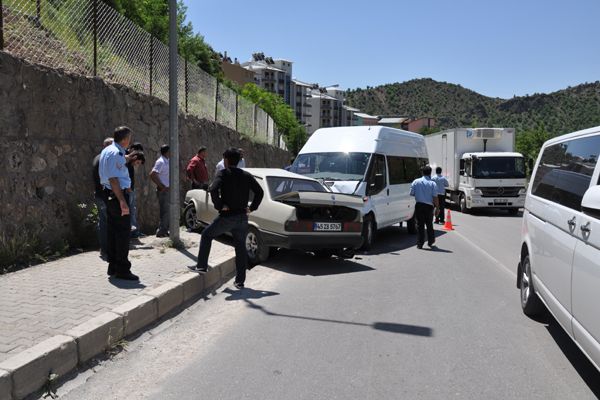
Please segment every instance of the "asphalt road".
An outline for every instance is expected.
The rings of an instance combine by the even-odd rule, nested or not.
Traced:
[[[322,260],[297,252],[281,251],[265,264],[252,270],[243,292],[228,286],[129,343],[128,350],[91,368],[58,389],[63,399],[348,399],[593,399],[600,394],[600,375],[551,318],[535,322],[522,314],[515,282],[516,257],[519,248],[520,218],[489,212],[476,215],[453,214],[456,232],[438,232],[439,251],[417,250],[414,237],[395,227],[381,232],[372,254],[361,255],[351,261]]]

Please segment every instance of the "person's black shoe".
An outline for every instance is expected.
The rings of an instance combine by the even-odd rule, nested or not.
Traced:
[[[234,283],[234,286],[238,289],[242,289],[244,288],[244,284],[242,283],[236,283],[238,282]]]
[[[188,266],[188,269],[193,272],[200,273],[206,273],[208,269],[208,267],[201,267],[196,265],[194,266]]]
[[[421,244],[417,244],[417,248],[420,249],[424,248],[423,247],[423,245]]]
[[[435,245],[435,241],[434,241],[430,243],[428,243],[429,248],[430,247],[433,247]]]
[[[116,272],[114,266],[113,266],[109,264],[108,268],[107,269],[107,274],[108,276],[112,276],[115,275]]]
[[[136,275],[130,272],[122,274],[117,274],[116,273],[115,278],[125,280],[135,281],[139,281],[139,277]]]

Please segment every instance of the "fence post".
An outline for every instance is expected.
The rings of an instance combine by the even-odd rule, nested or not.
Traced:
[[[97,33],[98,29],[97,6],[97,1],[99,0],[93,0],[93,72],[94,76],[97,76]]]
[[[218,113],[217,115],[218,110],[218,106],[219,90],[219,82],[220,81],[216,80],[216,88],[215,103],[215,107],[214,111],[215,121],[218,122]]]
[[[185,109],[186,115],[188,112],[188,65],[188,61],[186,57],[184,60],[184,83],[185,89],[184,87],[185,99]]]
[[[37,27],[41,27],[41,0],[36,0],[36,23]]]
[[[0,0],[0,51],[4,50],[4,39],[3,20],[3,2],[4,1]]]
[[[254,104],[253,122],[253,137],[255,138],[257,134],[257,106],[258,105]]]
[[[150,39],[150,50],[149,71],[149,95],[152,96],[153,88],[153,52],[154,42],[153,37],[150,33],[149,37]]]
[[[239,106],[239,96],[236,92],[236,96],[235,113],[235,130],[238,131],[238,124]]]
[[[266,131],[264,136],[265,136],[267,144],[269,141],[269,119],[270,119],[268,114],[266,114]]]

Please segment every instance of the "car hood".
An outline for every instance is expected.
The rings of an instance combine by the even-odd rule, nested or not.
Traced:
[[[363,200],[360,196],[356,196],[336,193],[320,192],[291,192],[279,196],[273,199],[273,200],[289,204],[315,205],[324,206],[322,205],[331,206],[342,206],[359,209],[363,207]]]

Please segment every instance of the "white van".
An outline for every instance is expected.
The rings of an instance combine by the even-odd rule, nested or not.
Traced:
[[[597,161],[600,154],[600,126],[555,138],[546,142],[541,149],[528,191],[523,214],[522,241],[519,260],[517,285],[520,289],[522,309],[526,315],[535,315],[547,308],[570,336],[599,370],[600,368],[600,319],[598,311],[600,299],[600,166]]]
[[[371,247],[377,229],[406,221],[410,234],[415,232],[414,212],[415,200],[409,194],[411,181],[421,176],[421,168],[429,162],[423,135],[382,126],[356,126],[349,127],[322,128],[314,132],[299,153],[290,171],[321,180],[334,192],[358,195],[364,198],[363,217],[363,249],[367,250]]]

